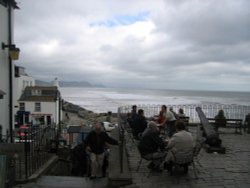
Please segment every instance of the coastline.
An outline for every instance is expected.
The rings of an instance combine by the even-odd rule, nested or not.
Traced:
[[[63,101],[63,109],[62,107],[63,112],[63,116],[62,120],[65,124],[70,125],[87,125],[94,124],[95,121],[103,122],[107,121],[108,114],[106,113],[96,113],[90,110],[88,110],[80,106],[67,101]],[[117,121],[117,113],[112,113],[110,120],[111,123],[116,123]]]

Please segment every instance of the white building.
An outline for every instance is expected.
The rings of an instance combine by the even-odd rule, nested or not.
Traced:
[[[19,109],[19,104],[18,100],[19,100],[22,94],[27,86],[35,86],[35,79],[27,74],[24,67],[16,66],[15,67],[15,71],[13,87],[13,100],[14,108],[13,113],[16,114]]]
[[[32,87],[28,86],[29,87],[26,87],[20,99],[19,100],[19,124],[27,124],[31,122],[32,125],[49,125],[53,123],[57,124],[61,121],[62,117],[62,113],[61,98],[60,93],[57,87],[55,86],[36,86]],[[23,118],[23,117],[28,114],[28,118]],[[24,115],[22,118],[22,114]]]
[[[12,36],[13,34],[12,29],[13,31],[13,22],[12,24],[13,16],[13,10],[14,8],[18,8],[15,1],[0,0],[0,127],[1,131],[0,134],[6,135],[6,132],[13,128],[13,116],[14,118],[12,111],[13,107],[12,102],[12,90],[13,68],[12,61],[9,57],[9,47],[8,47],[4,45],[9,45],[13,44]]]

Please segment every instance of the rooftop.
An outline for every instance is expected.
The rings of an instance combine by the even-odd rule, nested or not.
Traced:
[[[34,101],[49,102],[53,102],[57,100],[60,95],[60,93],[57,87],[55,86],[27,86],[24,91],[19,100],[20,101]]]

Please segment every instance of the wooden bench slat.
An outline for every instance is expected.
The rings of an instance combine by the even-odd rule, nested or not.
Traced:
[[[235,133],[238,133],[237,128],[238,129],[241,131],[239,133],[242,134],[242,124],[243,120],[241,119],[225,119],[226,121],[226,126],[218,126],[219,129],[219,127],[230,128],[235,128]],[[210,123],[215,124],[216,120],[215,118],[207,118]]]

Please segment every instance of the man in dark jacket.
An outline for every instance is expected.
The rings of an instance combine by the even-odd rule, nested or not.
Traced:
[[[141,109],[138,110],[138,115],[136,117],[134,121],[133,132],[136,139],[140,138],[139,137],[139,134],[142,134],[143,132],[147,127],[147,123],[146,119],[144,115],[144,111]]]
[[[118,141],[108,136],[107,133],[102,130],[102,126],[101,123],[97,123],[94,128],[94,130],[89,133],[85,140],[87,152],[89,153],[91,164],[91,179],[95,178],[98,174],[100,176],[102,168],[105,155],[105,148],[107,145],[108,144],[114,145],[118,145]]]
[[[159,130],[157,126],[154,122],[149,122],[148,129],[144,135],[143,133],[143,136],[139,144],[138,148],[141,155],[144,159],[152,161],[148,166],[149,169],[156,171],[161,172],[160,166],[165,159],[167,153],[164,150],[166,145],[163,141],[159,136]]]

